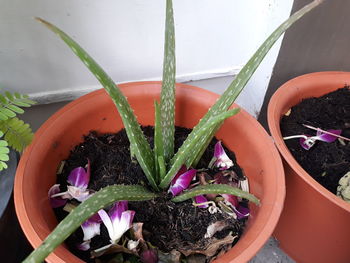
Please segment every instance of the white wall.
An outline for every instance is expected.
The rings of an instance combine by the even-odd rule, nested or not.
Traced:
[[[74,0],[33,0],[29,1],[17,0],[0,0],[0,84],[8,90],[17,91],[29,94],[43,102],[57,101],[76,96],[99,87],[98,83],[85,67],[56,36],[31,18],[38,16],[44,18],[60,27],[76,40],[100,63],[116,82],[149,79],[159,79],[161,75],[163,50],[164,12],[165,0]],[[218,76],[233,75],[247,61],[254,51],[270,32],[289,15],[293,0],[174,0],[174,7],[176,30],[177,72],[179,81],[207,78]],[[239,103],[253,114],[259,111],[279,48],[277,44],[239,99]],[[222,92],[221,88],[214,91]]]

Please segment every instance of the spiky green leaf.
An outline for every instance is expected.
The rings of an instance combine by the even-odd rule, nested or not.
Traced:
[[[159,105],[157,101],[154,102],[155,114],[154,137],[154,149],[155,163],[157,183],[159,183],[161,178],[160,174],[160,170],[159,157],[160,157],[164,158],[163,137],[162,133],[161,120],[160,109]]]
[[[74,40],[61,30],[55,26],[44,20],[39,18],[35,18],[42,23],[52,31],[57,34],[82,61],[103,86],[114,102],[121,116],[133,151],[148,180],[153,188],[157,189],[155,181],[153,177],[155,172],[154,163],[154,157],[151,149],[147,141],[127,100],[120,90],[113,81],[107,74],[93,59],[86,51],[77,44]]]
[[[109,205],[121,200],[136,201],[141,201],[150,200],[158,196],[154,193],[150,192],[141,186],[112,185],[114,186],[108,186],[95,193],[95,194],[72,210],[69,215],[64,218],[38,248],[33,251],[22,263],[43,262],[46,257],[85,221],[100,210]]]
[[[204,185],[193,188],[189,190],[184,191],[182,194],[172,199],[173,202],[181,202],[189,199],[199,195],[212,194],[229,194],[234,195],[238,197],[244,198],[258,205],[260,202],[258,198],[257,198],[253,195],[238,188],[223,184],[207,184],[209,185]]]
[[[29,124],[24,123],[24,122],[16,117],[9,119],[0,121],[0,130],[5,134],[4,138],[12,148],[20,152],[27,146],[31,143],[33,136],[33,134]],[[1,148],[1,143],[0,146]]]
[[[164,147],[164,158],[166,163],[171,159],[174,153],[174,144],[175,122],[175,81],[176,69],[175,46],[175,34],[173,12],[172,0],[166,0],[166,14],[165,37],[164,50],[163,73],[160,109],[161,107],[161,118],[162,128]]]
[[[163,189],[167,188],[174,177],[182,165],[185,164],[187,159],[188,159],[192,149],[198,142],[202,136],[208,132],[211,128],[216,126],[217,124],[222,122],[226,119],[238,113],[239,112],[239,108],[234,108],[236,109],[229,110],[216,116],[211,118],[208,122],[206,126],[205,126],[198,132],[197,136],[192,139],[190,143],[186,147],[181,149],[181,152],[178,152],[178,157],[171,167],[170,169],[162,181],[161,180],[160,187]]]
[[[322,0],[315,0],[295,13],[275,30],[259,48],[254,54],[248,62],[242,69],[226,90],[220,97],[218,101],[213,105],[192,131],[171,161],[173,165],[179,157],[182,148],[186,148],[197,135],[203,126],[207,125],[208,120],[212,117],[225,111],[230,107],[243,89],[261,62],[273,45],[284,32],[295,22],[322,2]],[[191,166],[197,158],[197,161],[199,158],[198,153],[202,152],[207,146],[207,144],[220,126],[220,125],[212,127],[213,132],[209,132],[202,136],[200,141],[193,147],[192,152],[186,162],[187,166]]]

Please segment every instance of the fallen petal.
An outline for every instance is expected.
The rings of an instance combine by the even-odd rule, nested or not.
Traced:
[[[128,210],[128,201],[119,201],[115,203],[114,204],[111,209],[110,209],[108,213],[112,221],[116,220],[116,219],[120,220],[121,216],[124,211]]]
[[[194,197],[196,205],[197,204],[207,203],[208,201],[204,195],[199,195],[195,197]],[[202,208],[206,208],[210,205],[206,204],[202,204],[204,205],[200,205],[197,207]]]
[[[309,150],[315,143],[315,139],[312,138],[314,137],[308,137],[308,139],[302,138],[299,139],[299,142],[303,149],[304,148],[305,150]]]
[[[98,220],[96,216],[94,217],[93,215],[93,217],[85,221],[81,226],[84,235],[83,240],[83,241],[87,241],[90,240],[97,235],[100,235],[100,223],[96,221],[98,221]],[[97,213],[98,218],[100,218],[98,215]]]
[[[234,207],[237,207],[239,203],[237,197],[233,195],[227,194],[221,194],[222,197]]]
[[[86,240],[88,241],[84,241],[83,243],[77,245],[77,249],[84,251],[86,251],[90,249],[90,246],[91,240]]]
[[[157,251],[154,249],[150,249],[142,252],[140,256],[141,262],[146,263],[156,263],[158,262],[158,258]]]
[[[136,211],[128,210],[122,213],[120,220],[119,219],[113,220],[112,221],[114,231],[113,236],[111,236],[112,243],[117,243],[119,240],[123,235],[123,234],[131,228],[132,222]]]
[[[178,178],[174,181],[173,179],[173,184],[170,186],[169,191],[170,192],[171,192],[173,196],[175,196],[182,192],[184,190],[188,188],[193,178],[196,174],[196,169],[191,169],[177,177]]]
[[[89,198],[91,194],[90,194],[89,190],[88,190],[73,186],[67,186],[67,191],[70,196],[75,199],[79,201],[80,202],[82,202]]]
[[[171,185],[175,184],[175,183],[179,177],[187,171],[187,167],[184,165],[183,164],[173,179],[171,183]]]
[[[330,143],[335,141],[339,137],[335,136],[334,136],[330,134],[323,133],[323,132],[318,130],[317,133],[317,140],[319,140]],[[340,135],[342,131],[343,130],[328,130],[326,131],[334,134],[339,135]]]
[[[48,192],[48,196],[50,201],[50,204],[52,208],[57,208],[65,205],[67,201],[66,199],[62,199],[62,197],[51,197],[54,195],[60,193],[60,187],[59,189],[60,184],[55,184],[50,188]]]
[[[236,207],[233,207],[234,210],[236,214],[238,219],[241,219],[249,216],[250,212],[249,208],[244,207],[239,205],[236,209]]]
[[[219,141],[215,144],[214,153],[214,157],[216,160],[214,163],[215,166],[221,170],[226,170],[228,169],[234,165],[232,161],[227,155],[223,147],[222,146],[221,141]]]
[[[71,185],[81,189],[84,190],[86,190],[88,186],[90,178],[90,161],[88,160],[87,168],[86,170],[82,167],[78,167],[72,170],[69,175],[68,177],[68,181]]]

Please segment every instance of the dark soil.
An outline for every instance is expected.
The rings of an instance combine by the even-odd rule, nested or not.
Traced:
[[[281,131],[283,136],[300,135],[302,134],[315,136],[316,132],[301,125],[306,124],[325,130],[334,129],[342,129],[342,136],[350,138],[350,90],[347,86],[318,98],[309,98],[304,100],[299,104],[293,107],[289,116],[284,116],[281,121]],[[349,142],[345,142],[343,146],[338,139],[332,143],[317,141],[313,147],[309,150],[303,149],[299,143],[299,139],[290,139],[285,142],[291,153],[303,168],[316,180],[323,186],[330,191],[335,194],[338,184],[339,179],[349,171],[350,151]]]
[[[133,222],[143,222],[144,238],[164,252],[168,252],[174,249],[185,248],[194,244],[200,246],[205,244],[204,237],[208,225],[219,220],[230,220],[230,227],[224,229],[216,234],[218,239],[224,237],[230,232],[241,236],[246,220],[236,220],[221,213],[211,214],[207,210],[193,206],[191,200],[176,204],[170,201],[170,197],[165,192],[163,196],[153,201],[137,202],[129,202],[129,209],[136,211]],[[149,187],[145,176],[136,161],[130,162],[129,143],[124,129],[115,134],[99,134],[92,132],[84,137],[84,142],[74,148],[66,161],[62,174],[58,176],[57,183],[61,184],[62,190],[65,190],[67,178],[71,170],[77,167],[86,165],[88,158],[91,163],[91,177],[88,189],[98,190],[108,185],[115,184],[123,184],[128,185],[137,184]],[[89,252],[83,252],[76,249],[76,244],[81,243],[83,235],[80,228],[66,242],[72,252],[87,262],[96,262],[90,258]],[[92,239],[91,248],[96,249],[108,244],[109,238],[106,228],[101,223],[101,235]],[[197,167],[206,168],[212,158],[214,145],[218,141],[214,138],[205,152]],[[179,148],[189,133],[189,129],[177,127],[175,137],[175,149]],[[242,171],[236,162],[235,155],[224,146],[229,157],[236,163],[232,168],[239,178],[244,179]],[[144,133],[153,147],[153,127],[143,127]],[[68,214],[59,208],[54,210],[59,221]]]

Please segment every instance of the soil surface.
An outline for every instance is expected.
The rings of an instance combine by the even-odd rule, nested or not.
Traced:
[[[316,135],[316,131],[306,128],[301,124],[307,124],[324,130],[335,129],[342,129],[342,136],[350,138],[350,88],[347,86],[318,98],[311,98],[305,99],[299,104],[293,107],[289,116],[284,116],[281,121],[281,131],[283,136],[302,135]],[[303,149],[299,143],[299,139],[290,139],[285,142],[291,153],[303,168],[316,180],[323,186],[330,191],[335,194],[338,184],[340,178],[350,170],[349,161],[350,163],[350,151],[349,142],[345,141],[344,145],[338,140],[332,143],[317,141],[311,149],[307,150]]]
[[[242,233],[246,220],[236,220],[226,214],[210,214],[208,210],[193,206],[191,200],[179,203],[174,203],[170,201],[171,196],[164,192],[162,197],[155,200],[140,202],[129,202],[129,209],[136,211],[133,222],[144,222],[143,231],[145,240],[150,242],[164,252],[168,252],[174,249],[199,248],[205,245],[204,236],[209,225],[219,220],[230,220],[229,226],[215,234],[217,238],[223,238],[230,232],[239,237]],[[136,161],[130,162],[129,143],[124,129],[115,134],[99,134],[92,132],[84,137],[84,142],[74,148],[65,163],[63,171],[57,178],[57,183],[61,184],[62,192],[66,189],[68,175],[70,171],[77,167],[86,165],[88,158],[91,163],[91,178],[88,188],[96,191],[108,185],[115,184],[123,184],[128,185],[137,184],[149,187],[145,176]],[[83,233],[79,228],[66,242],[72,252],[87,262],[95,262],[90,256],[90,252],[83,252],[76,249],[76,245],[82,242]],[[105,226],[101,223],[101,235],[94,237],[91,243],[91,248],[96,249],[109,244],[109,237]],[[197,167],[206,168],[211,160],[217,140],[214,138],[205,152]],[[179,148],[191,130],[184,128],[177,127],[175,135],[175,149]],[[228,155],[234,163],[232,169],[241,180],[245,178],[240,167],[236,162],[235,155],[223,145]],[[142,127],[146,136],[153,148],[153,127]],[[58,221],[62,220],[68,213],[57,207],[55,211]],[[103,261],[108,262],[108,257]],[[237,237],[234,242],[238,241]],[[210,171],[214,173],[218,171]]]

